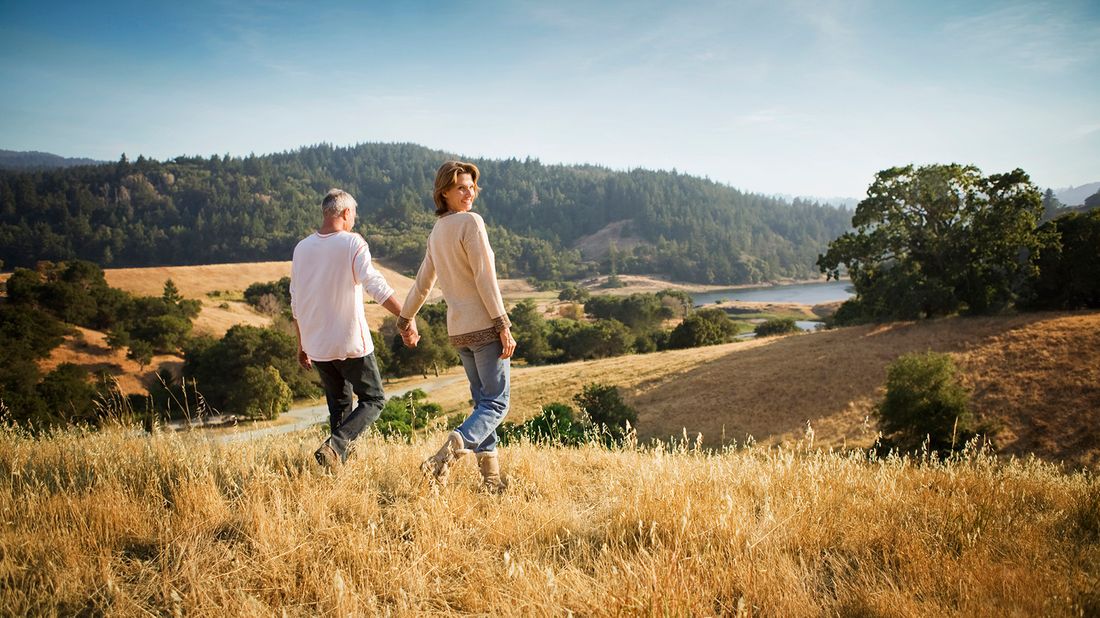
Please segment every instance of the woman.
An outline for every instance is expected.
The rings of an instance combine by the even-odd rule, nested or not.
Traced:
[[[472,451],[476,456],[484,488],[493,491],[504,490],[497,453],[497,427],[508,412],[510,360],[516,345],[497,282],[494,258],[482,217],[470,211],[480,189],[477,182],[481,173],[474,164],[449,160],[438,169],[433,194],[438,219],[428,239],[426,254],[403,306],[398,325],[406,345],[415,346],[419,338],[415,318],[438,278],[447,307],[448,338],[457,349],[469,381],[473,402],[472,414],[446,440],[437,453],[422,464],[421,469],[441,483],[445,483],[450,468],[458,456]]]

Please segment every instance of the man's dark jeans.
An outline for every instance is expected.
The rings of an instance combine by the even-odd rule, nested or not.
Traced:
[[[381,378],[373,353],[364,357],[330,361],[312,361],[320,375],[324,388],[330,415],[331,436],[328,442],[342,460],[346,460],[349,445],[365,428],[378,419],[385,402]],[[353,410],[353,392],[359,401]]]

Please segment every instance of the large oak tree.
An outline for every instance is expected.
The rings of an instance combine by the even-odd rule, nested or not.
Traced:
[[[818,267],[832,279],[847,271],[857,295],[838,312],[839,320],[910,319],[962,312],[989,313],[1009,305],[1018,298],[1035,272],[1035,263],[1041,243],[1037,225],[1043,210],[1040,193],[1023,170],[985,176],[974,166],[953,164],[897,167],[879,172],[852,219],[854,229],[831,242],[827,252],[818,258]]]

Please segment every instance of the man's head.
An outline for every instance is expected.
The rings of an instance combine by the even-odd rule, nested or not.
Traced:
[[[330,222],[339,229],[351,232],[355,219],[357,203],[350,194],[342,190],[333,188],[327,193],[322,202],[322,210],[325,221]]]

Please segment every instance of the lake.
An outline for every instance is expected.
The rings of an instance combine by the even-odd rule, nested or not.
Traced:
[[[854,295],[850,290],[851,282],[846,280],[815,283],[808,283],[749,288],[741,288],[691,294],[696,306],[714,303],[721,301],[764,302],[779,303],[794,303],[812,305],[846,300]]]

